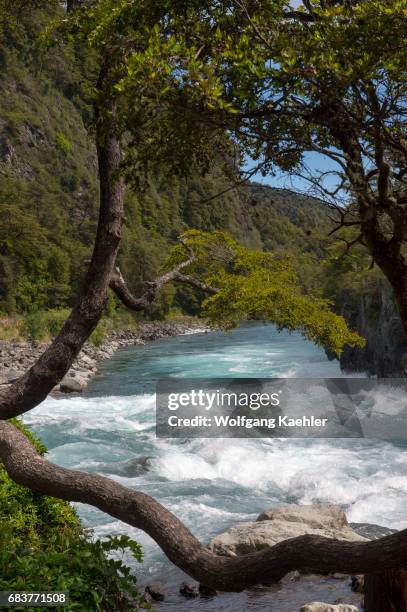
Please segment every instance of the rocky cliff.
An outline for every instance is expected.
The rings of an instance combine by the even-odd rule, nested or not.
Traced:
[[[362,349],[345,348],[340,360],[341,366],[344,371],[355,372],[364,372],[381,377],[394,377],[405,376],[407,372],[407,340],[393,296],[391,288],[385,279],[379,279],[375,285],[362,293],[356,295],[354,291],[344,289],[338,297],[337,302],[337,309],[346,319],[352,329],[356,329],[367,341],[366,347]]]

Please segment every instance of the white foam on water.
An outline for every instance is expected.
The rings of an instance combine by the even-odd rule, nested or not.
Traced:
[[[188,336],[188,335],[203,334],[208,333],[208,331],[209,331],[207,327],[197,327],[195,328],[191,328],[183,332],[179,335]]]
[[[175,481],[183,481],[197,479],[205,479],[212,480],[219,477],[218,471],[215,465],[212,465],[201,456],[182,451],[182,447],[178,450],[170,450],[158,458],[155,459],[154,466],[158,474],[168,480]]]
[[[239,491],[243,488],[258,493],[262,498],[308,504],[317,501],[337,503],[345,507],[349,519],[356,522],[371,522],[398,529],[406,527],[405,496],[407,489],[407,452],[389,443],[369,440],[221,439],[170,440],[156,439],[153,428],[155,415],[153,393],[131,397],[76,398],[48,399],[25,417],[25,422],[52,437],[53,432],[65,431],[68,438],[53,447],[50,453],[51,460],[69,467],[106,473],[106,465],[112,477],[130,487],[142,487],[162,481],[166,483],[166,494],[174,487],[174,498],[169,500],[170,507],[181,503],[177,486],[199,481],[199,487],[209,497],[216,511],[239,514]],[[115,464],[141,455],[152,457],[150,470],[145,478],[115,474]],[[236,486],[236,508],[232,495],[225,500],[216,498],[215,483],[225,482],[231,491]],[[79,440],[70,441],[69,436],[77,436]],[[202,513],[198,506],[196,521]],[[187,494],[185,503],[192,503]]]
[[[223,479],[251,490],[274,493],[278,491],[288,499],[307,504],[317,501],[337,503],[345,507],[354,522],[375,522],[382,525],[401,529],[407,526],[404,504],[407,487],[407,455],[390,444],[365,441],[354,441],[338,446],[336,441],[273,440],[266,443],[261,440],[220,440],[200,440],[191,442],[186,453],[183,449],[164,452],[153,464],[161,476],[171,481],[181,481],[199,479]]]

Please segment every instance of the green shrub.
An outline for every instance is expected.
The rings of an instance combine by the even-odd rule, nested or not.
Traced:
[[[95,346],[97,347],[101,346],[106,338],[107,334],[107,328],[106,324],[104,320],[101,320],[98,325],[92,333],[89,338],[89,342]]]
[[[69,313],[69,309],[53,309],[45,311],[37,311],[25,316],[22,327],[22,333],[25,338],[32,342],[38,342],[56,336],[59,332]]]
[[[137,561],[142,562],[142,552],[138,543],[125,536],[113,536],[102,542],[92,540],[90,531],[83,528],[72,506],[66,502],[37,494],[14,483],[0,463],[0,590],[29,591],[45,590],[54,591],[70,591],[70,604],[63,610],[108,612],[137,610],[148,605],[142,602],[136,586],[136,579],[121,559],[108,556],[108,552],[129,550]],[[15,419],[15,424],[31,439],[40,453],[44,453],[46,448]],[[45,608],[28,608],[45,612]]]
[[[43,311],[38,311],[26,316],[24,319],[22,327],[22,333],[24,337],[28,340],[32,342],[38,342],[44,339],[47,334],[45,314]]]
[[[58,149],[66,155],[67,155],[72,152],[72,145],[71,143],[62,132],[58,132],[55,139],[56,145]]]

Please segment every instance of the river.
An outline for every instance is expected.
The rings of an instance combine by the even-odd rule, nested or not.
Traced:
[[[48,399],[27,415],[24,420],[41,438],[49,449],[49,459],[60,465],[107,475],[127,486],[141,490],[153,496],[178,515],[198,537],[205,541],[234,523],[254,519],[261,510],[282,502],[296,503],[333,502],[345,508],[349,522],[367,522],[398,529],[407,527],[405,500],[407,488],[407,453],[399,446],[375,440],[223,439],[167,440],[155,438],[155,380],[166,377],[342,377],[337,361],[328,361],[324,352],[297,334],[278,333],[272,325],[248,324],[230,332],[195,333],[124,349],[103,364],[101,373],[81,396]],[[291,612],[299,608],[298,604],[327,597],[332,586],[327,579],[286,589],[255,589],[242,594],[183,602],[177,594],[181,573],[172,567],[149,537],[90,507],[78,504],[78,511],[86,525],[93,527],[97,537],[113,533],[127,533],[141,542],[145,552],[145,563],[136,570],[142,585],[158,578],[167,585],[169,596],[163,608],[211,610],[274,610],[278,612]],[[343,584],[345,598],[349,591]]]

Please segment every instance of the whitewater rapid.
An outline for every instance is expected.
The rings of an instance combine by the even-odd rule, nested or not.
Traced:
[[[50,398],[25,416],[25,421],[49,447],[49,459],[60,465],[106,475],[129,487],[141,490],[153,496],[175,513],[204,541],[238,521],[253,520],[261,510],[282,502],[307,504],[318,501],[339,504],[345,509],[349,522],[372,523],[396,529],[407,528],[405,498],[407,490],[407,454],[402,446],[376,440],[244,439],[207,439],[179,440],[157,439],[155,435],[155,406],[154,383],[157,378],[167,376],[263,376],[342,377],[336,362],[329,362],[323,352],[296,335],[279,334],[270,326],[249,326],[228,334],[214,333],[175,338],[124,350],[104,365],[103,376],[94,381],[83,396],[58,399]],[[91,507],[78,505],[79,513],[87,525],[93,527],[98,537],[113,533],[127,533],[141,541],[145,550],[145,564],[141,571],[147,575],[157,575],[167,563],[154,543],[146,536]]]

